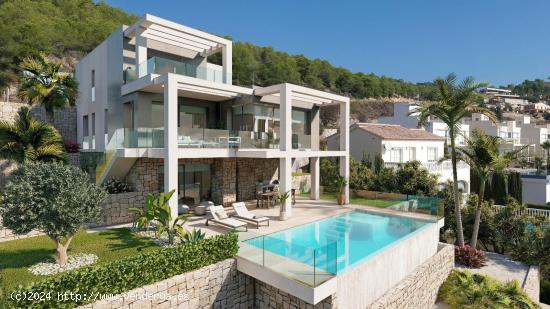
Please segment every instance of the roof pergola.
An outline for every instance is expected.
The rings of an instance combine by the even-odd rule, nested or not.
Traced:
[[[133,39],[138,36],[151,40],[186,49],[198,53],[202,58],[220,51],[224,47],[232,46],[232,42],[226,39],[195,29],[190,28],[146,13],[143,17],[124,31],[124,35],[129,38]]]
[[[291,84],[280,84],[262,88],[258,88],[253,91],[255,95],[263,97],[267,96],[280,97],[284,85],[289,89],[291,100],[299,101],[321,106],[324,105],[330,105],[349,102],[349,98],[342,96],[296,85]]]

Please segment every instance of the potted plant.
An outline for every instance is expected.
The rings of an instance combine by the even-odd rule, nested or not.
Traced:
[[[278,192],[277,193],[276,197],[280,204],[280,215],[279,219],[282,221],[287,220],[288,218],[286,206],[286,203],[289,198],[291,194],[289,193],[291,192],[290,190],[284,193]]]
[[[344,177],[340,176],[338,176],[335,182],[338,189],[338,197],[337,199],[338,205],[344,205],[345,203],[345,188],[348,183],[346,179]]]

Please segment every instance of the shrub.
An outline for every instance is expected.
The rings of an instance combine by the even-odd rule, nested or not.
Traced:
[[[131,256],[105,264],[93,265],[61,274],[41,281],[35,282],[26,287],[18,290],[24,293],[31,293],[35,295],[52,295],[51,300],[44,297],[38,301],[25,299],[18,301],[10,299],[10,306],[17,308],[71,308],[88,303],[94,300],[70,299],[62,301],[57,300],[58,293],[84,293],[88,295],[117,294],[139,287],[163,280],[173,276],[201,268],[235,256],[238,250],[238,237],[234,232],[224,235],[220,235],[195,242],[186,243],[178,246]]]
[[[58,162],[46,163],[37,162],[24,164],[14,172],[13,179],[6,187],[0,208],[4,226],[12,230],[15,234],[20,235],[28,233],[33,230],[39,230],[51,238],[56,245],[57,253],[57,263],[64,265],[67,260],[67,250],[74,235],[84,224],[95,221],[99,216],[102,202],[106,195],[104,190],[89,182],[89,178],[87,174],[77,167]]]
[[[114,194],[127,192],[131,192],[132,190],[131,186],[126,182],[116,177],[112,177],[104,182],[103,186],[108,193],[110,194]]]
[[[540,308],[537,304],[530,299],[521,288],[516,280],[503,283],[483,275],[473,274],[467,271],[463,272],[461,271],[453,270],[441,287],[438,294],[438,299],[453,308]]]
[[[80,149],[80,145],[77,142],[73,141],[65,141],[64,143],[65,149],[67,153],[78,153]]]
[[[479,268],[485,265],[486,261],[486,257],[484,252],[473,248],[468,245],[462,246],[455,246],[455,261],[468,267]]]

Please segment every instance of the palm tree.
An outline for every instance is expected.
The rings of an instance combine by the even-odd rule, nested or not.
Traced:
[[[43,106],[49,118],[53,120],[53,113],[55,109],[61,109],[68,105],[74,107],[78,91],[78,83],[71,73],[60,72],[61,62],[51,62],[43,55],[37,58],[28,58],[24,59],[20,66],[22,73],[18,95],[22,100],[27,100],[30,105],[39,104]]]
[[[498,173],[505,176],[505,168],[509,166],[515,159],[517,154],[528,146],[524,146],[519,149],[509,152],[503,154],[498,151],[503,142],[500,137],[489,136],[479,129],[475,129],[472,133],[472,137],[466,140],[466,146],[458,148],[461,154],[460,160],[464,161],[469,165],[471,169],[478,177],[480,181],[478,194],[479,196],[476,208],[475,219],[470,244],[471,248],[476,248],[480,222],[481,210],[481,206],[483,202],[485,191],[485,186],[494,174]]]
[[[423,104],[411,113],[418,113],[419,117],[419,125],[424,125],[430,116],[436,117],[445,123],[448,127],[448,134],[450,139],[451,153],[451,157],[453,172],[453,184],[457,238],[457,244],[461,246],[464,245],[464,240],[460,208],[460,204],[457,175],[457,158],[455,140],[460,131],[460,124],[462,119],[471,113],[480,113],[488,117],[492,122],[497,123],[497,119],[494,113],[485,106],[478,103],[479,95],[477,91],[486,85],[481,83],[476,83],[472,77],[467,77],[457,85],[456,75],[451,73],[445,78],[437,78],[434,82],[437,89],[437,101]]]
[[[548,171],[550,163],[549,159],[550,157],[550,140],[547,140],[540,145],[546,152],[546,174],[548,174]]]
[[[5,121],[0,121],[0,158],[5,159],[12,160],[19,163],[23,163],[27,161],[41,161],[66,160],[65,151],[62,137],[53,125],[38,120],[32,116],[28,107],[25,106],[20,108],[14,123],[12,124]]]

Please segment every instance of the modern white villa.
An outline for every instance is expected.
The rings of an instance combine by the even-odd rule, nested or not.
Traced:
[[[440,184],[452,179],[452,166],[450,160],[441,161],[445,154],[445,138],[441,136],[433,134],[422,129],[412,129],[394,124],[357,123],[350,126],[350,156],[357,160],[361,160],[367,156],[372,160],[375,156],[380,155],[384,161],[386,167],[396,168],[408,161],[418,161],[431,173],[438,175]],[[457,167],[459,185],[465,194],[469,192],[470,176],[470,169],[464,162],[458,162]],[[335,134],[327,138],[327,142],[329,149],[337,146],[339,142],[339,135]]]
[[[441,216],[425,212],[413,214],[365,206],[337,205],[335,201],[320,200],[320,157],[338,157],[340,176],[349,180],[350,126],[350,98],[286,83],[276,85],[243,87],[232,84],[232,41],[147,14],[131,26],[122,26],[78,63],[75,73],[80,85],[77,106],[78,126],[77,135],[84,152],[99,154],[102,158],[95,171],[96,183],[101,184],[112,177],[124,178],[139,193],[177,191],[177,197],[168,202],[173,215],[178,214],[184,204],[192,207],[211,200],[210,216],[193,219],[189,226],[202,228],[210,234],[225,233],[230,229],[206,222],[227,219],[224,208],[231,206],[238,215],[236,202],[256,200],[259,184],[278,185],[280,192],[292,191],[292,161],[308,159],[311,176],[310,197],[286,204],[288,220],[276,220],[280,206],[251,209],[253,218],[261,217],[274,220],[270,226],[255,226],[255,230],[239,233],[239,251],[235,259],[236,267],[222,272],[225,277],[230,272],[238,273],[238,284],[230,287],[246,295],[238,300],[241,304],[252,299],[254,306],[226,305],[232,307],[287,308],[366,308],[398,303],[418,307],[431,307],[435,301],[435,293],[453,266],[453,247],[438,244]],[[329,150],[320,149],[320,109],[338,105],[339,116],[338,143],[331,143]],[[427,147],[419,146],[418,155],[436,160],[443,152],[443,138],[434,136],[438,144],[434,153]],[[428,209],[439,209],[436,199],[396,201],[412,209],[428,203]],[[227,293],[222,291],[199,305],[223,304]],[[344,204],[349,204],[349,189],[347,183],[343,190],[345,197]],[[246,205],[238,202],[240,211],[247,213]],[[401,282],[405,282],[405,288],[393,289]],[[426,276],[425,269],[436,269]]]
[[[319,147],[319,125],[320,109],[328,105],[338,105],[340,113],[340,131],[346,137],[349,125],[349,98],[342,96],[290,84],[281,84],[264,87],[241,87],[232,84],[232,41],[147,14],[133,25],[121,27],[78,63],[76,73],[80,86],[77,105],[78,121],[78,139],[84,151],[105,153],[105,158],[95,171],[98,184],[114,176],[127,180],[142,191],[151,192],[176,190],[178,198],[170,201],[174,214],[178,209],[178,203],[192,206],[206,200],[227,206],[233,202],[255,199],[257,182],[270,183],[277,179],[282,193],[291,190],[291,163],[294,158],[307,158],[310,162],[312,178],[311,199],[319,199],[319,157],[338,157],[342,176],[348,179],[348,139],[344,138],[337,149],[323,152]]]

